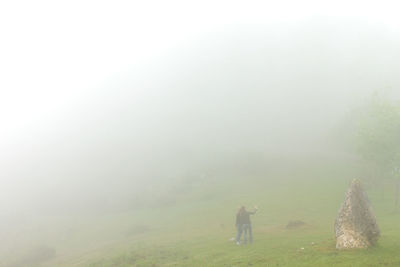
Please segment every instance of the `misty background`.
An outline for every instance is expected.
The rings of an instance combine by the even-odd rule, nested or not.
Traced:
[[[349,113],[376,91],[382,91],[392,97],[399,97],[397,71],[400,66],[399,20],[394,8],[383,11],[366,2],[340,2],[325,6],[318,2],[250,3],[244,7],[238,2],[230,1],[197,3],[149,1],[127,3],[70,2],[64,4],[48,2],[18,4],[10,1],[3,4],[0,13],[1,44],[0,119],[0,207],[3,218],[35,215],[127,210],[142,196],[156,195],[159,191],[180,181],[188,174],[218,179],[218,170],[260,169],[274,158],[337,157],[352,153],[340,143]]]

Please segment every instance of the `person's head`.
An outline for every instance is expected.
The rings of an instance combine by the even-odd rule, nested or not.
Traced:
[[[238,211],[238,214],[244,214],[242,213],[246,212],[245,206],[241,206]]]

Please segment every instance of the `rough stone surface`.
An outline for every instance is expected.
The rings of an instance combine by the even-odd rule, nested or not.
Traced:
[[[360,180],[353,180],[349,189],[345,196],[345,200],[340,209],[334,226],[336,241],[336,248],[339,249],[360,248],[364,248],[375,245],[380,235],[380,231],[372,208],[367,196],[364,192]]]

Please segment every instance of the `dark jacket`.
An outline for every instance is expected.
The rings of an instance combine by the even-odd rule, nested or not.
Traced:
[[[257,210],[253,211],[255,212],[251,212],[247,211],[242,213],[238,213],[236,217],[236,225],[251,224],[250,218],[250,214],[251,215],[255,214]]]

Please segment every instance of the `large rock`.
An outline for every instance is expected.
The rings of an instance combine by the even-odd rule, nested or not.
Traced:
[[[345,200],[340,209],[334,225],[336,240],[336,249],[359,248],[365,248],[375,244],[380,236],[380,231],[372,208],[367,196],[364,192],[360,181],[356,179],[352,181],[351,185],[345,197]]]

